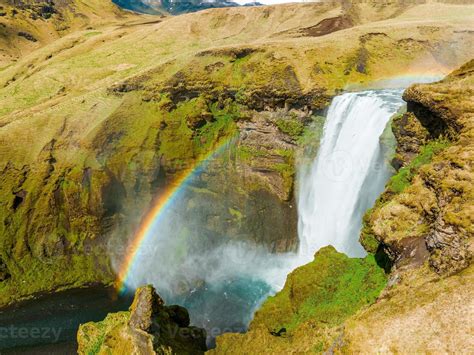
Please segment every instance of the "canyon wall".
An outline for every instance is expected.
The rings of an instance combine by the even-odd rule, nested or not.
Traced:
[[[444,70],[466,60],[466,48],[473,48],[473,35],[469,30],[472,7],[448,4],[423,4],[400,12],[388,5],[373,12],[364,11],[366,4],[347,8],[335,2],[267,7],[221,9],[151,21],[147,18],[75,31],[12,62],[0,71],[0,305],[42,292],[113,281],[116,273],[111,267],[110,257],[121,257],[153,199],[168,188],[174,179],[225,140],[236,137],[231,149],[222,156],[226,169],[211,169],[188,187],[191,208],[197,208],[203,199],[219,207],[220,216],[210,215],[200,222],[204,231],[218,235],[227,230],[236,238],[263,245],[273,252],[292,250],[296,247],[296,213],[293,194],[295,153],[307,138],[308,126],[321,121],[320,116],[332,97],[346,87],[365,87],[380,79],[426,68]],[[117,240],[126,247],[111,255],[110,244]],[[419,14],[429,10],[434,14],[429,21]],[[226,194],[228,203],[216,198],[220,193]]]

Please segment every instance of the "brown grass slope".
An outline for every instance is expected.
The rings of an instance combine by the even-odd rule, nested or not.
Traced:
[[[114,5],[111,1],[103,0],[84,1],[80,0],[71,1],[63,0],[58,1],[44,0],[0,0],[0,68],[12,63],[25,55],[74,31],[87,28],[91,30],[106,26],[133,21],[144,21],[149,17],[143,16],[138,16],[120,9]]]

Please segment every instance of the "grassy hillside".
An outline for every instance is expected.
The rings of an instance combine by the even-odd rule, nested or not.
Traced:
[[[146,17],[137,15],[123,11],[107,0],[96,0],[88,1],[76,0],[72,1],[30,0],[0,0],[0,67],[10,64],[25,55],[72,32],[82,29],[92,30],[100,27],[136,21],[143,21]]]
[[[340,8],[327,11],[324,5],[307,4],[245,9],[220,9],[171,18],[156,24],[112,27],[99,31],[78,31],[34,52],[1,72],[0,79],[3,87],[0,92],[2,103],[0,120],[3,127],[13,121],[16,127],[2,130],[2,136],[11,135],[29,141],[28,130],[40,128],[41,137],[26,149],[15,140],[7,140],[8,157],[25,163],[32,160],[62,125],[65,116],[69,114],[68,123],[73,139],[85,138],[123,99],[110,94],[109,88],[125,79],[138,82],[147,80],[154,91],[163,92],[174,84],[173,80],[181,80],[184,86],[196,84],[228,86],[235,90],[246,90],[249,85],[270,90],[290,91],[287,80],[293,80],[303,94],[316,90],[329,94],[350,84],[370,84],[375,80],[405,74],[429,74],[442,71],[460,64],[468,55],[473,40],[469,30],[472,7],[449,5],[422,5],[408,10],[396,18],[368,24],[318,37],[301,34],[301,30],[340,13]],[[83,129],[85,115],[92,118],[87,120],[88,129]],[[50,123],[47,127],[42,124],[46,116]],[[434,14],[427,19],[422,14],[427,12]],[[15,134],[15,130],[23,131],[23,135]],[[218,70],[213,70],[209,64],[216,66]],[[96,112],[90,116],[92,106]]]

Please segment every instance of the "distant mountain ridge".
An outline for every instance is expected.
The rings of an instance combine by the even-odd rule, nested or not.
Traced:
[[[241,5],[233,1],[219,0],[142,0],[144,1],[136,0],[112,0],[115,4],[125,9],[138,12],[150,14],[159,14],[165,12],[175,15],[177,14],[193,12],[212,8],[233,7],[241,6]],[[250,2],[242,6],[257,6],[262,5],[262,4],[258,2]]]

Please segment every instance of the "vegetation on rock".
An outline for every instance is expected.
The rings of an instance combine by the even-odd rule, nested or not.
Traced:
[[[329,348],[339,335],[344,321],[361,309],[370,305],[376,300],[386,283],[385,273],[377,264],[374,257],[370,255],[363,259],[352,259],[338,252],[332,247],[325,247],[316,253],[314,261],[298,268],[289,274],[283,290],[267,300],[256,313],[248,331],[245,335],[228,334],[218,337],[215,353],[276,353],[322,351]]]
[[[289,274],[284,289],[275,296],[269,298],[255,315],[252,327],[263,323],[270,331],[277,332],[284,327],[287,332],[291,332],[304,322],[310,320],[315,324],[327,326],[332,326],[341,324],[343,320],[363,306],[370,304],[377,298],[386,281],[385,274],[377,265],[373,256],[368,256],[364,259],[352,259],[338,252],[332,247],[327,247],[318,251],[313,262],[297,269]]]
[[[472,69],[474,62],[471,61],[437,84],[411,86],[403,96],[408,102],[408,113],[394,121],[394,132],[399,143],[395,162],[399,169],[389,182],[386,190],[365,217],[365,224],[361,237],[365,244],[370,240],[379,242],[392,260],[397,262],[399,267],[405,264],[421,264],[427,259],[435,271],[441,274],[449,274],[457,272],[468,266],[471,258],[470,246],[472,235],[472,219],[469,211],[473,202],[472,175],[470,164],[472,160],[472,113],[474,109],[472,105],[473,82]],[[371,251],[376,247],[372,244]]]
[[[468,286],[472,280],[471,250],[472,242],[472,216],[469,212],[473,206],[472,183],[472,124],[474,118],[472,100],[473,60],[438,83],[411,87],[403,94],[408,103],[408,112],[393,119],[393,130],[397,139],[397,157],[393,162],[402,166],[399,171],[389,182],[386,190],[365,217],[361,241],[371,254],[364,259],[350,259],[328,247],[320,250],[312,263],[302,266],[290,274],[282,291],[267,300],[257,312],[248,332],[244,335],[226,334],[218,337],[215,353],[243,352],[248,353],[325,352],[338,353],[397,352],[413,353],[431,351],[455,352],[459,349],[472,349],[472,342],[468,336],[470,324],[464,317],[472,306],[473,289]],[[385,284],[385,275],[378,265],[387,266],[387,261],[382,259],[385,251],[395,264],[389,275],[387,287],[379,294]],[[443,95],[443,100],[434,98]],[[447,326],[451,331],[445,332]]]
[[[291,118],[287,119],[281,119],[276,122],[277,126],[282,132],[287,134],[294,139],[296,139],[302,135],[304,131],[304,127],[303,123],[298,120],[294,118]]]
[[[468,286],[472,281],[473,209],[474,199],[472,181],[474,105],[473,75],[474,61],[471,60],[441,81],[433,84],[413,85],[405,91],[404,97],[408,104],[408,112],[394,121],[394,132],[398,142],[397,154],[393,164],[399,169],[374,207],[365,215],[361,241],[372,252],[383,250],[394,262],[389,281],[389,286],[377,303],[346,322],[344,340],[340,351],[347,353],[362,352],[369,348],[377,352],[392,352],[413,353],[430,351],[455,352],[460,349],[473,350],[472,342],[466,335],[471,325],[464,315],[469,313],[472,307],[473,289]]]
[[[441,139],[431,141],[425,145],[420,147],[420,153],[405,166],[399,169],[399,170],[390,180],[387,187],[389,193],[400,193],[409,186],[421,166],[430,163],[434,154],[438,153],[442,150],[449,146],[449,140]]]
[[[179,306],[165,306],[163,301],[152,286],[145,286],[137,289],[134,300],[129,311],[109,314],[103,321],[86,323],[80,326],[77,339],[79,344],[78,353],[86,355],[97,354],[108,354],[117,352],[130,354],[134,353],[147,354],[157,353],[162,354],[202,354],[206,349],[206,333],[204,329],[189,326],[189,316],[187,310]]]

